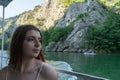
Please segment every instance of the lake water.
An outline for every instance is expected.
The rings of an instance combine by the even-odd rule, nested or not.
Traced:
[[[120,80],[120,54],[95,54],[95,55],[93,54],[89,55],[91,54],[87,54],[73,53],[46,53],[46,56],[45,56],[48,60],[61,61],[67,62],[71,67],[73,70],[73,71],[86,73],[89,74],[101,77],[107,78],[111,80]]]
[[[81,72],[84,73],[96,76],[101,77],[107,78],[111,80],[120,80],[119,78],[120,74],[120,54],[89,54],[73,53],[45,53],[45,56],[47,60],[47,62],[56,67],[59,68],[71,71]],[[60,80],[80,80],[80,79],[74,76],[71,76],[63,74],[58,74],[61,76]],[[3,59],[3,66],[7,65],[8,59]],[[5,50],[4,55],[5,56],[7,56],[7,52]],[[1,63],[1,58],[0,61]]]

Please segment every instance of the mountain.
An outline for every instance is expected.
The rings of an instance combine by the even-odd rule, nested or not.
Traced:
[[[13,17],[6,19],[5,20],[5,24],[4,28],[5,34],[5,40],[7,40],[7,44],[6,42],[7,45],[10,39],[8,38],[11,38],[12,34],[16,28],[18,26],[24,24],[30,24],[28,23],[36,25],[39,29],[44,30],[46,30],[53,26],[55,25],[53,24],[56,24],[58,19],[59,19],[63,16],[66,9],[69,5],[70,4],[74,1],[76,0],[73,0],[70,2],[66,4],[65,0],[45,0],[44,4],[42,5],[38,5],[32,10],[26,11],[21,14],[14,17]],[[0,17],[0,26],[2,26],[2,22]],[[0,34],[2,34],[2,28],[0,28]],[[2,36],[3,35],[0,35],[0,39]]]
[[[33,24],[37,26],[40,30],[42,30],[44,38],[44,45],[45,51],[58,51],[56,52],[62,51],[60,52],[66,51],[79,52],[83,52],[87,50],[91,50],[92,49],[88,49],[88,41],[86,38],[86,36],[90,27],[90,26],[103,24],[106,21],[107,7],[112,6],[118,8],[119,8],[118,5],[120,4],[115,4],[119,2],[119,0],[115,1],[111,0],[72,0],[45,0],[44,4],[42,5],[38,5],[32,10],[31,10],[24,12],[21,14],[14,17],[9,18],[5,20],[5,27],[4,25],[5,31],[5,47],[9,47],[8,46],[9,41],[10,43],[10,39],[12,35],[12,34],[17,27],[18,26],[24,24]],[[2,33],[2,29],[0,29],[0,34]],[[0,24],[1,26],[1,22],[0,20]],[[0,36],[1,38],[1,34]],[[4,48],[6,49],[8,48]],[[113,5],[110,5],[111,4]]]
[[[104,47],[107,45],[108,46],[112,43],[110,41],[113,36],[110,37],[106,39],[109,43],[107,43],[105,44],[101,41],[105,39],[102,37],[103,39],[99,39],[100,41],[96,42],[95,45],[89,45],[89,41],[87,37],[88,36],[90,32],[88,32],[91,27],[93,26],[98,26],[98,28],[96,27],[96,30],[102,29],[102,25],[103,27],[104,25],[108,27],[108,29],[109,31],[109,27],[114,24],[113,29],[114,32],[114,26],[117,32],[120,30],[116,29],[116,28],[119,24],[119,18],[116,23],[112,22],[115,21],[117,17],[116,18],[117,14],[115,13],[120,13],[120,4],[119,0],[114,1],[112,0],[85,0],[85,2],[74,2],[69,6],[65,12],[64,16],[60,19],[58,21],[55,25],[53,29],[53,30],[48,31],[47,33],[49,33],[50,39],[49,38],[47,42],[46,40],[47,48],[46,46],[45,51],[62,52],[86,52],[86,51],[90,52],[94,52],[95,50],[95,48],[102,51],[102,53],[105,49],[108,52],[114,51],[119,48],[115,46],[114,48],[113,47]],[[108,17],[112,21],[108,20],[107,21],[110,21],[106,23],[106,17],[108,19]],[[105,48],[103,48],[101,48],[97,43],[101,44],[101,46]],[[108,12],[110,11],[114,11],[114,14]],[[111,15],[113,15],[115,16],[114,20]],[[116,33],[112,33],[112,35],[116,35]],[[99,35],[95,37],[98,38],[99,38],[100,35]],[[93,36],[93,40],[92,43],[95,40]],[[107,35],[108,33],[101,35]],[[100,26],[98,25],[101,25],[101,28],[99,28]],[[102,34],[102,32],[98,32],[101,34]],[[107,30],[107,29],[105,30],[106,32]],[[96,34],[98,33],[93,33]],[[118,42],[120,41],[115,41]],[[93,29],[92,31],[94,31]],[[97,38],[96,40],[98,40]],[[103,45],[104,44],[104,46],[102,46]],[[111,51],[109,51],[110,49]],[[110,24],[112,25],[109,25]],[[100,42],[102,43],[99,43]],[[94,46],[96,47],[93,47]]]
[[[61,4],[63,3],[59,0],[45,0],[44,4],[42,5],[38,5],[32,10],[26,11],[21,14],[14,17],[13,17],[6,19],[5,20],[5,24],[4,28],[5,34],[5,41],[6,39],[5,43],[6,41],[8,42],[4,44],[8,44],[8,43],[10,39],[8,38],[11,38],[12,34],[16,28],[18,26],[24,24],[32,24],[36,25],[39,29],[44,30],[46,30],[53,26],[54,26],[54,25],[57,21],[59,19],[64,15],[64,12],[67,7],[66,8],[64,4]],[[0,27],[2,24],[1,18],[0,17]],[[2,34],[2,28],[0,28],[0,34]],[[1,35],[0,35],[1,38],[3,36]]]
[[[17,15],[17,16],[6,19],[5,20],[5,24],[4,28],[5,32],[5,38],[9,38],[12,36],[6,36],[8,35],[6,34],[11,35],[11,33],[13,33],[16,27],[23,24],[30,24],[28,23],[36,25],[39,29],[44,30],[48,29],[55,24],[58,19],[63,16],[64,12],[66,8],[62,6],[64,5],[58,0],[53,0],[55,1],[51,0],[45,0],[45,3],[42,5],[38,5],[32,10],[27,11],[22,13],[23,14]],[[2,21],[0,17],[0,26],[2,25]],[[0,29],[0,34],[2,33],[2,29]],[[10,32],[7,32],[8,31]]]
[[[53,0],[55,1],[51,0],[45,0],[45,2],[41,7],[40,5],[36,6],[34,10],[32,10],[22,13],[19,17],[16,22],[17,25],[25,24],[28,23],[26,24],[30,23],[36,25],[41,29],[44,30],[49,29],[49,27],[54,26],[54,25],[58,19],[62,17],[64,13],[65,7],[63,7],[63,6],[60,2],[59,0]]]
[[[70,5],[67,9],[64,15],[60,20],[59,18],[57,25],[56,23],[55,28],[63,28],[68,27],[72,25],[72,29],[67,36],[62,39],[62,37],[56,42],[54,41],[49,43],[47,47],[46,46],[46,51],[55,51],[60,52],[58,51],[63,52],[63,51],[78,52],[84,52],[85,49],[87,49],[88,43],[87,44],[87,39],[85,38],[87,31],[88,30],[90,26],[98,24],[97,25],[104,23],[102,22],[105,22],[106,18],[106,8],[98,2],[95,0],[87,0],[87,1],[82,3],[80,2],[75,2]]]

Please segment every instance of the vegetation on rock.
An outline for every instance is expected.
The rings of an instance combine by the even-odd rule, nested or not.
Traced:
[[[120,51],[120,14],[115,12],[117,11],[113,9],[110,9],[108,12],[107,20],[106,20],[104,24],[92,26],[89,28],[88,34],[89,44],[92,45],[93,49],[95,49],[97,52],[104,53],[102,52],[107,53],[113,53],[113,52],[115,53],[120,52],[119,49]]]

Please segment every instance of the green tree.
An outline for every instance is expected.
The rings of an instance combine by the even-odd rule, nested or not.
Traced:
[[[110,53],[115,52],[119,52],[120,48],[120,14],[117,13],[113,10],[109,10],[108,13],[107,19],[105,23],[99,26],[95,25],[97,26],[93,26],[89,29],[88,33],[89,32],[88,34],[89,44],[93,46],[95,50],[99,51],[112,52]]]

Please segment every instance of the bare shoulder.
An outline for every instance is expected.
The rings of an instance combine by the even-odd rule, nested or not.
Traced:
[[[56,73],[56,71],[54,67],[46,63],[43,63],[43,71],[44,69],[46,73],[46,71],[52,73],[50,72]]]
[[[36,61],[39,68],[40,67],[42,66],[42,69],[40,75],[44,78],[46,79],[44,80],[58,80],[57,72],[56,71],[54,67],[50,65],[45,62],[42,62],[38,60]]]
[[[45,62],[42,62],[37,60],[37,65],[39,68],[42,64],[42,71],[47,72],[45,71],[49,72],[53,72],[56,73],[56,71],[54,67],[50,65]]]
[[[0,70],[0,79],[4,79],[3,80],[5,79],[5,77],[7,70],[7,66],[3,68]]]
[[[55,68],[50,65],[46,63],[43,63],[43,67],[42,70],[43,76],[47,77],[47,79],[52,80],[58,80],[57,72],[56,72]]]

